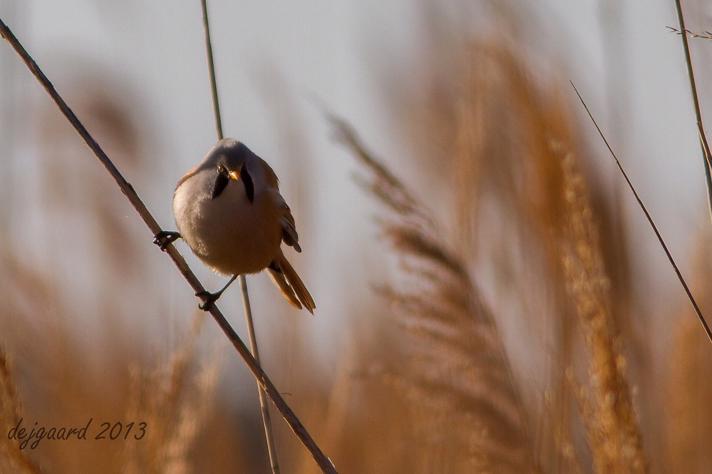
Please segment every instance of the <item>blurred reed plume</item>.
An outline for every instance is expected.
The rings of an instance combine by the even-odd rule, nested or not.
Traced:
[[[203,428],[210,412],[220,366],[217,352],[202,366],[191,371],[191,363],[195,357],[195,346],[205,315],[199,312],[194,316],[192,328],[182,344],[178,346],[167,362],[158,366],[151,373],[137,368],[131,371],[131,386],[126,415],[127,420],[143,420],[146,424],[146,439],[144,443],[129,444],[125,456],[125,473],[157,473],[168,472],[174,474],[194,472],[190,457],[196,437]],[[218,343],[217,350],[223,347]]]
[[[625,374],[625,361],[619,350],[619,335],[612,317],[609,282],[600,249],[598,233],[587,197],[586,185],[582,176],[576,171],[574,157],[556,146],[552,154],[561,156],[564,174],[565,213],[567,217],[561,249],[564,275],[577,317],[581,324],[590,353],[589,371],[590,393],[582,402],[583,414],[596,472],[646,472],[646,464],[640,432],[632,402],[630,385]]]
[[[395,285],[385,284],[378,289],[398,315],[398,323],[411,340],[403,341],[407,348],[403,356],[406,362],[386,369],[383,374],[404,396],[411,397],[419,413],[412,442],[423,448],[437,452],[447,443],[445,453],[428,461],[421,459],[423,471],[434,469],[456,472],[475,471],[520,472],[532,469],[533,454],[527,431],[526,414],[501,340],[494,321],[485,307],[460,257],[449,249],[422,205],[387,168],[364,147],[351,127],[341,120],[333,118],[333,123],[342,140],[370,173],[364,184],[393,214],[381,222],[382,230],[392,247],[401,257],[402,281]]]
[[[712,431],[712,419],[709,401],[712,396],[712,384],[708,376],[712,368],[712,357],[709,352],[709,342],[699,330],[699,326],[694,320],[692,311],[687,307],[683,307],[679,316],[680,323],[676,326],[673,338],[669,364],[667,368],[667,382],[662,401],[665,405],[664,435],[666,451],[666,468],[671,472],[705,472],[712,461],[712,454],[707,448],[706,440]],[[695,261],[695,293],[701,295],[700,304],[703,308],[712,309],[712,294],[705,289],[712,275],[712,264],[707,256],[710,254],[709,233],[700,236]]]
[[[362,145],[349,125],[334,119],[342,139],[372,176],[363,183],[396,217],[379,221],[401,262],[398,284],[382,286],[378,291],[392,301],[400,323],[415,340],[401,342],[408,365],[400,361],[390,377],[406,392],[419,395],[419,411],[439,400],[440,414],[424,415],[430,435],[443,450],[435,420],[445,420],[451,446],[466,432],[466,447],[437,460],[437,469],[447,466],[458,472],[471,468],[495,472],[533,470],[560,472],[580,471],[590,461],[596,472],[645,472],[647,464],[621,347],[623,335],[617,325],[630,329],[626,316],[626,251],[606,209],[611,203],[592,204],[583,170],[587,165],[573,157],[585,155],[570,111],[555,87],[544,87],[545,79],[532,72],[521,56],[501,41],[466,42],[451,70],[434,69],[436,76],[423,82],[446,81],[437,90],[448,90],[452,104],[437,107],[439,134],[451,134],[431,162],[451,163],[453,186],[446,186],[439,195],[436,182],[428,181],[428,202],[446,216],[455,216],[456,253],[447,242],[447,226],[435,222],[393,174]],[[543,328],[553,327],[554,344],[550,355],[551,379],[544,384],[544,407],[529,406],[520,392],[518,372],[512,369],[506,346],[494,321],[507,324],[505,312],[488,310],[468,268],[480,273],[490,265],[498,272],[511,268],[495,280],[501,295],[533,310],[538,303],[549,317]],[[511,348],[516,359],[533,356],[529,349]],[[554,295],[550,301],[536,301],[540,290]],[[574,420],[568,407],[575,402],[580,416]],[[467,458],[470,464],[458,464],[458,455]],[[506,291],[508,286],[521,289],[520,293]],[[530,265],[538,267],[535,274],[529,273]],[[510,254],[523,252],[516,261]],[[448,108],[456,113],[442,114]]]
[[[708,342],[700,332],[689,311],[684,311],[685,317],[676,334],[672,353],[668,380],[664,399],[666,403],[665,418],[667,448],[665,455],[669,472],[706,472],[712,461],[712,454],[707,448],[706,438],[712,431],[712,419],[709,415],[710,410],[707,406],[712,395],[712,384],[707,376],[712,368],[712,359],[709,355]]]

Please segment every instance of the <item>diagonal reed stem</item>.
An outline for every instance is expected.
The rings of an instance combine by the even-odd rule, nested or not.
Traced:
[[[82,138],[109,173],[154,236],[162,230],[160,226],[129,183],[60,95],[53,85],[1,18],[0,19],[0,35],[8,42],[59,108],[61,112]],[[239,336],[234,330],[216,305],[211,305],[210,313],[270,398],[301,442],[308,449],[323,472],[332,473],[337,472],[333,464],[320,448],[283,398],[271,380],[262,369]],[[202,284],[173,245],[167,245],[166,252],[180,272],[195,292],[205,291]]]
[[[656,236],[686,293],[703,328],[710,342],[712,343],[712,331],[704,317],[701,310],[667,246],[654,221],[636,190],[617,156],[602,131],[584,100],[573,82],[570,83],[587,113],[616,163],[628,186],[646,217]]]
[[[218,140],[223,138],[223,131],[213,52],[210,30],[209,17],[207,7],[207,0],[201,0],[206,50],[210,80],[213,109]],[[280,471],[269,409],[265,393],[258,381],[257,385],[259,402],[271,471],[275,474],[279,474]],[[245,318],[252,354],[259,365],[260,360],[249,295],[246,278],[243,274],[239,276]]]
[[[710,148],[704,128],[701,109],[694,72],[688,40],[688,30],[686,29],[681,0],[675,0],[676,9],[678,18],[683,47],[693,103],[695,111],[698,133],[702,152],[704,165],[708,199],[708,206],[710,214],[712,220],[712,156],[710,153]]]

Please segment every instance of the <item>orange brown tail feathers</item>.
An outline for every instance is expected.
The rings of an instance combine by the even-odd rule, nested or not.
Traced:
[[[289,302],[298,309],[302,309],[302,306],[294,291],[287,281],[285,275],[277,265],[275,262],[268,269],[271,278],[281,291],[282,293]]]
[[[291,304],[300,309],[304,306],[312,315],[316,306],[312,297],[299,276],[283,255],[280,255],[268,268],[271,277]]]

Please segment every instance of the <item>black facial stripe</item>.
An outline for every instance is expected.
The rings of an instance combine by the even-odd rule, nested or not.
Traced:
[[[229,182],[229,177],[224,172],[218,171],[214,184],[212,194],[212,199],[217,198],[225,189]]]
[[[254,184],[250,175],[245,166],[243,164],[240,174],[240,180],[244,183],[246,195],[250,203],[254,203]]]

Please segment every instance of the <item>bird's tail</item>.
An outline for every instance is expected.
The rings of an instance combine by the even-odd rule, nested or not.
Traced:
[[[291,304],[300,309],[304,307],[312,314],[316,307],[312,297],[299,276],[284,256],[280,255],[268,268],[271,277]]]

